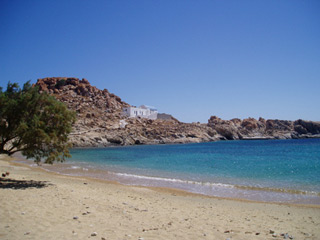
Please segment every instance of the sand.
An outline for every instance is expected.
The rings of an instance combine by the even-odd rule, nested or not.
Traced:
[[[281,234],[287,233],[295,239],[320,239],[320,208],[316,206],[303,206],[242,201],[214,198],[167,189],[126,186],[110,182],[76,177],[64,176],[17,164],[12,162],[13,159],[0,155],[0,172],[10,171],[9,177],[2,178],[0,186],[0,239],[106,239],[230,239],[285,239]]]

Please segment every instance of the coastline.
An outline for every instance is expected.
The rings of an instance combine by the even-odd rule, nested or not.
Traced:
[[[13,159],[1,156],[0,161],[1,172],[10,171],[10,176],[4,179],[12,179],[16,181],[25,181],[23,187],[19,183],[14,190],[14,184],[19,182],[13,182],[11,187],[0,186],[1,211],[0,236],[4,239],[81,239],[87,238],[100,239],[203,239],[225,239],[229,238],[246,239],[284,239],[281,235],[287,233],[297,239],[319,239],[320,211],[319,206],[267,203],[262,203],[243,200],[225,199],[194,194],[174,189],[130,186],[122,185],[114,182],[78,177],[67,176],[36,169],[16,163],[12,163]]]
[[[166,176],[156,172],[151,173],[136,172],[126,168],[116,168],[111,166],[107,167],[102,165],[92,165],[87,162],[82,163],[77,161],[68,161],[64,163],[56,163],[52,165],[45,164],[41,166],[38,166],[30,160],[26,160],[23,156],[16,156],[19,160],[14,162],[31,167],[33,169],[37,169],[66,176],[85,178],[117,183],[128,186],[132,186],[152,188],[161,188],[182,191],[203,196],[225,199],[241,200],[253,202],[272,203],[300,205],[320,206],[320,197],[319,192],[304,190],[299,190],[292,188],[267,187],[244,185],[237,183],[223,183],[223,181],[197,180],[181,175],[168,175]],[[92,151],[97,148],[91,148]],[[130,148],[135,146],[127,146]]]
[[[27,167],[33,171],[37,171],[55,175],[58,176],[63,176],[83,180],[83,179],[101,182],[101,183],[105,183],[119,185],[126,187],[133,187],[151,189],[157,191],[164,192],[177,193],[181,194],[185,196],[197,196],[203,198],[209,198],[223,200],[227,200],[245,202],[251,203],[272,204],[293,206],[297,206],[315,208],[320,208],[320,204],[302,203],[288,202],[266,201],[252,200],[244,198],[238,197],[225,197],[209,195],[201,193],[194,192],[175,187],[155,186],[149,185],[147,186],[139,184],[130,184],[127,182],[121,182],[118,180],[112,180],[109,178],[102,178],[77,174],[67,174],[59,172],[46,168],[42,166],[33,166],[29,165],[25,162],[18,161],[19,159],[25,161],[26,159],[21,155],[15,155],[9,162],[11,165],[19,167]],[[274,191],[278,190],[279,193],[285,193],[287,192],[279,189],[273,189],[270,191]],[[248,187],[244,186],[236,186],[236,188],[240,188],[247,189]],[[59,163],[62,166],[69,164],[67,161],[63,163]],[[47,164],[48,167],[53,166],[59,164],[57,163],[53,164],[54,165]],[[117,174],[119,173],[110,172],[113,174]],[[73,166],[71,163],[68,167]],[[0,154],[0,162],[2,160]],[[300,192],[300,194],[306,194],[304,193]],[[144,177],[143,175],[138,177]],[[106,173],[109,175],[111,173]]]

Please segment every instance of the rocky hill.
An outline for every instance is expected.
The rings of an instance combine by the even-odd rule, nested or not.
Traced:
[[[192,123],[183,123],[171,116],[166,114],[160,114],[160,119],[153,120],[141,118],[128,118],[122,115],[122,108],[130,106],[120,98],[106,89],[100,90],[93,86],[85,79],[80,80],[76,78],[55,77],[39,79],[35,85],[39,86],[39,90],[48,92],[67,105],[69,109],[76,111],[77,115],[77,122],[74,124],[73,131],[70,135],[70,139],[74,147],[103,147],[113,145],[156,144],[179,143],[206,142],[220,140],[245,139],[276,139],[295,138],[316,137],[320,137],[320,123],[304,121],[302,120],[292,121],[255,119],[251,118],[242,120],[238,119],[224,120],[214,116],[209,119],[208,124]]]
[[[154,144],[167,143],[176,143],[199,142],[213,141],[218,139],[217,133],[205,124],[190,124],[180,122],[172,116],[165,114],[160,115],[162,119],[152,120],[140,118],[127,118],[121,114],[123,108],[129,106],[129,104],[121,100],[121,98],[111,93],[106,89],[100,90],[93,86],[85,79],[80,80],[76,78],[71,78],[58,77],[54,78],[48,78],[38,79],[36,85],[39,86],[39,90],[48,92],[67,105],[69,109],[76,111],[77,115],[77,121],[74,126],[73,131],[70,135],[70,139],[75,147],[100,147],[112,145]]]

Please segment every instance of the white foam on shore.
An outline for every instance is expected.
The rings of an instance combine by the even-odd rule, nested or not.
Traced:
[[[126,173],[110,173],[121,177],[132,178],[133,178],[145,180],[149,180],[160,181],[177,183],[190,184],[206,186],[218,187],[229,188],[234,188],[234,185],[218,183],[204,182],[192,181],[188,180],[184,180],[172,178],[153,177],[147,176],[130,174]]]
[[[82,167],[78,166],[71,166],[71,169],[80,169]]]
[[[27,161],[17,161],[33,167],[39,167],[49,172],[56,172],[63,175],[72,176],[84,176],[99,179],[103,179],[115,181],[127,185],[137,186],[166,187],[179,189],[195,193],[212,196],[221,197],[245,199],[250,200],[266,202],[275,202],[311,204],[320,205],[320,194],[317,192],[313,192],[285,189],[278,189],[259,186],[246,186],[227,184],[216,182],[201,181],[176,178],[153,176],[149,176],[119,172],[115,170],[110,171],[106,169],[86,164],[76,165],[75,163],[51,166],[39,166],[35,164]]]

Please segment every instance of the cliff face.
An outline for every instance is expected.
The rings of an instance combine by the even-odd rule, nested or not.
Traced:
[[[45,91],[55,96],[58,100],[67,104],[68,108],[77,112],[77,122],[74,124],[73,131],[70,135],[70,139],[74,147],[101,147],[115,145],[154,144],[205,142],[219,140],[254,139],[281,139],[315,137],[320,137],[320,123],[301,120],[294,121],[257,119],[250,118],[242,120],[238,119],[226,120],[213,116],[209,119],[208,124],[192,123],[182,123],[170,115],[164,114],[160,114],[161,119],[153,120],[138,118],[128,118],[122,115],[122,109],[129,106],[129,104],[121,100],[121,98],[111,93],[106,89],[100,90],[93,86],[85,79],[80,80],[76,78],[48,78],[38,79],[36,84],[40,91]]]
[[[106,89],[100,90],[92,86],[86,79],[68,78],[59,77],[57,78],[48,78],[38,79],[36,84],[40,91],[45,91],[51,94],[61,101],[67,104],[68,108],[77,112],[77,121],[74,126],[73,131],[70,135],[70,139],[74,147],[100,147],[112,145],[154,144],[167,143],[206,142],[217,140],[217,133],[205,124],[195,124],[181,123],[176,119],[169,115],[164,114],[160,115],[162,119],[153,120],[138,118],[129,118],[125,117],[121,114],[123,108],[129,106],[129,104],[121,100],[121,98],[111,93]]]

